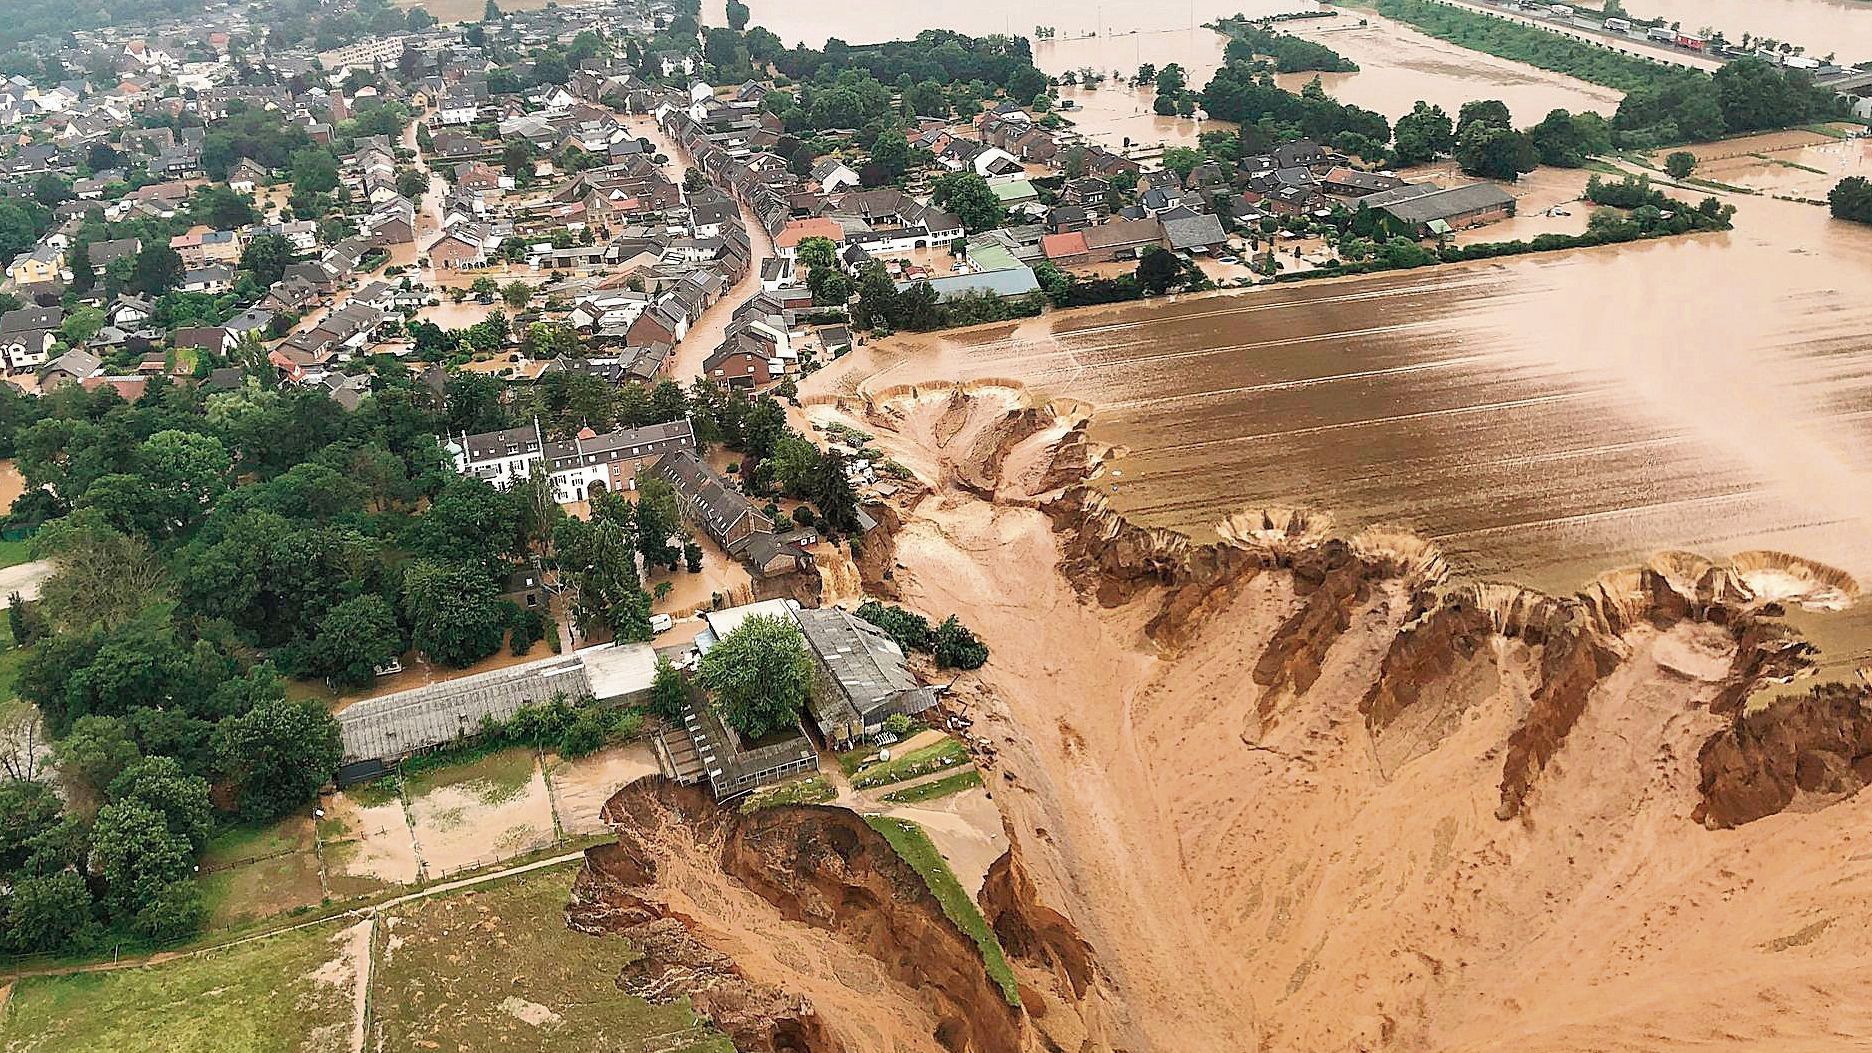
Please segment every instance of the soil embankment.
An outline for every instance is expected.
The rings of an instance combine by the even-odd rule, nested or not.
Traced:
[[[999,757],[993,780],[1015,850],[988,878],[983,906],[1024,972],[1075,991],[1074,1049],[1218,1050],[1251,1048],[1633,1050],[1762,1046],[1817,1049],[1872,1040],[1872,1009],[1872,956],[1851,934],[1872,923],[1872,865],[1844,845],[1871,815],[1865,691],[1844,686],[1763,705],[1746,701],[1809,671],[1812,651],[1777,616],[1791,606],[1837,607],[1857,594],[1850,577],[1776,552],[1747,553],[1719,564],[1677,552],[1600,578],[1576,595],[1552,596],[1504,584],[1450,584],[1435,548],[1396,530],[1339,538],[1318,515],[1269,509],[1229,517],[1209,544],[1127,522],[1095,492],[1101,454],[1086,445],[1084,408],[1033,404],[1012,384],[904,388],[812,408],[854,420],[927,485],[900,503],[887,564],[861,568],[917,610],[956,611],[993,647],[994,660],[955,692]]]
[[[623,788],[605,805],[604,818],[620,834],[618,842],[592,849],[574,887],[569,922],[581,931],[625,934],[645,952],[617,980],[625,991],[653,1000],[685,997],[733,1038],[738,1049],[815,1053],[880,1050],[1000,1053],[1031,1048],[1023,1014],[988,977],[975,944],[949,921],[921,878],[858,814],[841,808],[784,805],[745,815],[721,809],[703,792],[650,776]]]

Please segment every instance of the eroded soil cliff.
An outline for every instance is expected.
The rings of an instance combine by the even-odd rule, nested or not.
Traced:
[[[626,935],[644,951],[618,978],[621,988],[646,998],[688,997],[743,1049],[811,1053],[884,1049],[988,1053],[1026,1049],[1022,1014],[986,975],[978,948],[947,918],[921,878],[860,816],[840,807],[778,806],[746,815],[720,808],[703,791],[651,776],[623,788],[604,806],[603,817],[618,833],[618,842],[590,849],[574,888],[567,918],[578,930]]]
[[[1274,509],[1231,516],[1211,545],[1130,523],[1109,510],[1082,408],[1037,403],[1005,384],[918,387],[816,408],[857,420],[926,484],[900,505],[890,548],[890,588],[913,608],[959,612],[993,647],[993,661],[955,692],[999,755],[997,796],[1017,851],[990,875],[983,904],[1025,971],[1079,991],[1072,1049],[1828,1049],[1872,1041],[1872,951],[1852,935],[1872,923],[1872,847],[1853,843],[1869,827],[1867,697],[1855,686],[1749,704],[1809,669],[1811,650],[1775,616],[1789,605],[1839,606],[1858,591],[1845,575],[1775,552],[1746,553],[1718,563],[1680,552],[1603,576],[1574,596],[1550,596],[1496,583],[1451,583],[1435,549],[1397,529],[1341,536],[1319,515]]]

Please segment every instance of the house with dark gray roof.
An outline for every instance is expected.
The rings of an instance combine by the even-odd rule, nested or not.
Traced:
[[[1515,198],[1492,183],[1474,183],[1446,189],[1430,182],[1402,187],[1362,197],[1358,203],[1361,208],[1380,209],[1415,230],[1420,236],[1452,230],[1506,218],[1515,214]]]
[[[882,629],[835,607],[792,611],[817,669],[810,702],[811,716],[824,740],[835,748],[850,748],[882,730],[885,720],[894,715],[916,716],[932,707],[937,699],[933,688],[919,684],[909,670],[902,648]]]
[[[772,534],[773,524],[746,496],[731,488],[691,451],[677,451],[662,458],[656,465],[656,472],[672,485],[684,514],[701,526],[705,533],[730,555],[739,557],[753,534],[760,533]]]

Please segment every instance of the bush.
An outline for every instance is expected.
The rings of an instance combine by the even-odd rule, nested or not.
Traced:
[[[208,918],[208,907],[198,885],[193,879],[183,879],[168,884],[135,914],[131,925],[138,934],[159,942],[168,942],[182,939],[199,931]]]
[[[575,758],[591,754],[604,746],[609,735],[603,715],[595,708],[588,707],[578,711],[576,716],[560,735],[558,741],[558,752],[562,757]]]
[[[1688,151],[1674,151],[1665,157],[1665,170],[1672,177],[1680,180],[1689,177],[1695,170],[1697,163],[1697,157]]]
[[[882,604],[876,601],[866,601],[855,612],[856,616],[883,630],[906,651],[928,652],[934,647],[935,637],[929,622],[922,616],[896,606]]]
[[[634,709],[625,709],[617,713],[611,721],[608,738],[613,742],[626,742],[635,740],[641,735],[645,719],[642,711]]]
[[[900,737],[908,735],[915,726],[915,722],[908,716],[904,714],[893,714],[884,721],[884,728],[891,733]]]
[[[972,632],[960,623],[956,615],[950,615],[936,631],[934,650],[937,663],[940,668],[976,669],[985,664],[989,654],[988,648]]]
[[[517,608],[511,620],[510,641],[510,652],[517,656],[526,654],[536,642],[545,637],[547,626],[546,619],[536,608]]]

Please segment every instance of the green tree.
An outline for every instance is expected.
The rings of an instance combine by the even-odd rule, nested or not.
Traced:
[[[1504,128],[1512,128],[1512,120],[1510,112],[1506,104],[1498,100],[1473,100],[1464,104],[1460,109],[1454,133],[1458,140],[1473,126],[1483,124]]]
[[[648,566],[663,566],[672,571],[676,569],[681,557],[681,548],[671,540],[678,535],[680,520],[674,489],[665,479],[641,472],[637,481],[638,497],[634,517],[637,529],[638,549]]]
[[[233,788],[239,814],[253,821],[268,821],[284,816],[312,799],[334,773],[342,753],[338,722],[323,707],[308,701],[287,701],[282,695],[264,699],[244,713],[223,719],[215,732],[215,749],[219,764]]]
[[[819,517],[830,531],[852,532],[858,529],[857,496],[847,473],[847,464],[842,454],[833,451],[824,454],[811,474],[805,489],[805,496],[818,511]]]
[[[969,233],[997,228],[1005,221],[1006,210],[984,178],[972,171],[965,170],[948,174],[935,181],[932,190],[932,202],[956,216]]]
[[[128,285],[129,290],[151,297],[159,297],[180,285],[185,275],[185,268],[178,252],[165,242],[154,242],[145,246],[137,253]]]
[[[725,721],[746,737],[757,739],[791,726],[808,701],[814,669],[798,628],[785,618],[757,615],[748,618],[724,637],[703,657],[697,676]]]
[[[63,177],[53,172],[44,172],[39,175],[34,183],[33,192],[34,199],[41,205],[50,208],[72,198],[71,184]]]
[[[4,942],[10,949],[23,952],[57,952],[73,948],[94,924],[92,896],[81,874],[68,870],[43,876],[21,876],[12,880],[10,894],[5,897],[5,925]]]
[[[650,640],[650,596],[643,588],[636,569],[635,554],[638,538],[628,515],[595,515],[589,522],[568,518],[555,525],[553,546],[564,580],[576,590],[572,613],[586,633],[605,627],[619,640]]]
[[[517,311],[526,307],[532,297],[533,291],[532,287],[523,282],[517,280],[507,283],[501,290],[501,297],[509,308]]]
[[[67,734],[55,744],[54,753],[59,768],[66,778],[100,795],[123,773],[142,758],[126,723],[116,717],[92,715],[80,717],[73,722]]]
[[[1169,147],[1164,150],[1162,158],[1162,166],[1177,175],[1179,179],[1186,179],[1193,170],[1204,162],[1207,158],[1201,150],[1188,147]]]
[[[893,605],[887,605],[868,599],[855,610],[856,616],[884,630],[906,651],[932,651],[935,640],[934,630],[928,621],[922,616]]]
[[[60,327],[60,337],[69,345],[75,346],[85,344],[103,328],[106,318],[102,309],[86,305],[79,305],[67,314]]]
[[[934,642],[934,654],[940,668],[976,669],[985,663],[989,655],[988,648],[971,631],[961,624],[956,615],[950,615],[936,630]]]
[[[192,853],[187,840],[171,831],[164,816],[143,802],[131,799],[108,803],[99,810],[91,834],[90,870],[103,881],[106,901],[114,915],[130,920],[142,909],[156,900],[171,884],[185,879],[190,875]]]
[[[137,911],[131,921],[131,929],[150,939],[165,942],[182,939],[200,930],[208,916],[207,902],[198,884],[190,878],[169,882]]]
[[[171,429],[157,432],[138,447],[137,460],[146,479],[172,522],[191,525],[226,488],[226,479],[232,468],[231,456],[218,437],[197,432]]]
[[[1532,171],[1539,164],[1539,155],[1529,135],[1505,126],[1477,121],[1459,136],[1455,156],[1461,169],[1467,174],[1502,180],[1517,180],[1520,174]]]
[[[1872,223],[1872,181],[1860,176],[1850,176],[1841,180],[1830,192],[1828,198],[1831,213],[1835,218],[1862,223]]]
[[[822,458],[820,451],[815,445],[795,435],[790,434],[783,437],[776,443],[773,455],[763,464],[777,487],[790,496],[804,499],[808,493],[815,473],[819,470]]]
[[[263,288],[271,286],[283,278],[287,268],[298,259],[291,241],[282,235],[272,234],[262,234],[254,237],[243,251],[240,263],[241,268],[253,274],[256,285]]]
[[[1582,167],[1592,155],[1608,151],[1612,146],[1610,131],[1604,119],[1593,113],[1571,114],[1563,109],[1554,109],[1540,122],[1526,130],[1541,163],[1561,167]]]
[[[96,270],[90,259],[88,242],[76,241],[72,245],[68,255],[68,266],[73,275],[71,283],[73,289],[81,294],[90,292],[96,287],[97,281]]]
[[[749,6],[741,0],[727,0],[726,7],[726,18],[730,29],[736,32],[740,32],[746,29],[751,13]]]
[[[309,655],[312,670],[344,687],[361,687],[372,682],[376,668],[386,665],[402,653],[403,645],[395,615],[389,605],[376,595],[364,595],[347,600],[331,608],[320,622]]]
[[[903,176],[909,169],[912,158],[912,150],[902,131],[894,128],[888,128],[878,134],[872,145],[871,152],[872,163],[877,165],[893,179]]]
[[[651,689],[650,710],[668,722],[678,720],[688,696],[688,687],[682,673],[665,657],[658,655]]]
[[[20,869],[33,853],[35,841],[58,824],[63,808],[60,798],[49,783],[35,778],[20,778],[10,769],[7,778],[0,781],[0,874],[12,873]]]
[[[1174,253],[1157,246],[1147,246],[1141,255],[1135,272],[1138,283],[1148,294],[1162,294],[1175,284],[1182,273],[1182,266]]]
[[[501,609],[499,596],[489,575],[477,566],[463,563],[416,560],[405,569],[403,591],[403,615],[412,629],[412,645],[436,662],[463,668],[498,651],[503,642],[506,619]]]
[[[212,807],[207,779],[184,772],[181,762],[171,756],[151,756],[137,761],[126,768],[110,783],[109,796],[114,801],[134,800],[145,804],[162,816],[170,832],[183,839],[193,852],[199,852],[206,844],[213,825]]]
[[[1427,163],[1454,150],[1455,137],[1451,120],[1442,108],[1418,100],[1410,113],[1398,118],[1395,127],[1395,151],[1399,165],[1407,166]]]
[[[315,194],[335,190],[340,184],[338,164],[331,151],[323,147],[314,146],[299,150],[292,154],[290,162],[291,180],[295,194]]]
[[[1665,171],[1674,178],[1681,180],[1689,177],[1694,171],[1697,165],[1697,159],[1694,153],[1679,150],[1672,152],[1665,157]]]

